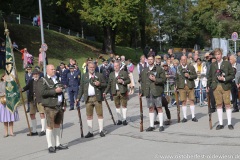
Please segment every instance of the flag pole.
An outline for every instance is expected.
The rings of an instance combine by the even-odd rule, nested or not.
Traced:
[[[6,22],[4,20],[5,31],[6,37],[7,35],[10,43],[10,45],[11,51],[13,55],[12,58],[13,56],[13,63],[14,61],[13,66],[15,73],[15,79],[18,86],[19,91],[22,102],[24,109],[25,115],[27,122],[28,127],[30,136],[31,136],[31,131],[29,122],[26,110],[26,108],[22,92],[20,89],[21,87],[19,81],[16,67],[14,54],[13,50],[12,43],[9,37],[9,32],[7,28]]]

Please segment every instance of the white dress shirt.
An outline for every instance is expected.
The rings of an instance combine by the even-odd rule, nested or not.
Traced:
[[[94,96],[95,94],[95,89],[89,82],[88,92],[88,96]],[[92,77],[91,73],[90,75],[89,73],[89,79],[93,78]],[[94,75],[93,74],[93,76],[94,76]]]
[[[187,68],[187,65],[185,66],[182,65],[182,68],[185,69]],[[187,84],[187,81],[185,79],[185,84]]]
[[[119,90],[119,87],[117,82],[116,85],[116,90]],[[119,74],[119,72],[115,72],[115,76],[116,78]]]

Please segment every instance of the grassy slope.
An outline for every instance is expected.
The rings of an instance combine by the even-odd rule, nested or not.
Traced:
[[[67,36],[57,32],[48,30],[44,30],[45,36],[45,42],[48,46],[47,56],[50,64],[58,65],[61,60],[68,64],[69,57],[76,59],[80,67],[87,57],[91,57],[95,58],[102,52],[100,52],[102,45],[101,43],[89,41],[71,36]],[[31,53],[35,57],[35,61],[34,65],[38,65],[38,51],[41,45],[40,29],[37,27],[22,25],[12,24],[8,24],[8,28],[10,32],[11,41],[15,41],[18,45],[19,49],[28,48],[29,53]],[[116,54],[121,55],[125,55],[127,59],[131,59],[137,63],[142,52],[139,50],[135,51],[134,49],[126,47],[116,47]],[[25,86],[24,77],[24,71],[22,67],[21,53],[15,51],[15,57],[17,69],[21,86]],[[5,39],[5,36],[3,35],[4,31],[3,23],[0,23],[0,37]],[[3,72],[3,70],[0,70],[0,76]],[[107,59],[107,54],[103,56]]]

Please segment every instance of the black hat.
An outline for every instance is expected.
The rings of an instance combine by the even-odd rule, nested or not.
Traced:
[[[39,70],[38,69],[34,69],[32,73],[33,74],[39,74]]]
[[[70,65],[69,68],[70,69],[74,69],[76,67],[74,65]]]
[[[27,65],[26,68],[27,69],[28,68],[32,68],[32,66],[31,65]]]

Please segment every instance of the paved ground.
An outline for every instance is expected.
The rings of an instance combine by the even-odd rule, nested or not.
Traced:
[[[69,159],[75,160],[79,159],[90,160],[101,159],[110,160],[129,160],[136,159],[140,160],[161,159],[219,159],[240,159],[239,147],[240,145],[240,132],[239,113],[233,113],[233,120],[234,130],[228,130],[227,125],[226,114],[224,114],[224,122],[225,128],[219,132],[215,130],[217,123],[217,114],[213,113],[213,130],[209,130],[208,120],[207,107],[196,107],[196,116],[199,120],[198,124],[191,121],[190,111],[188,108],[188,117],[189,121],[186,123],[177,123],[176,107],[170,108],[173,123],[169,127],[165,127],[165,131],[160,133],[157,128],[154,132],[139,132],[139,102],[136,94],[130,98],[128,108],[128,119],[129,125],[125,126],[114,126],[111,119],[105,104],[103,105],[105,118],[104,125],[104,129],[107,133],[105,138],[101,138],[98,133],[98,126],[96,116],[94,118],[94,138],[88,139],[80,138],[80,132],[77,114],[77,110],[65,112],[63,137],[61,142],[69,145],[69,150],[59,151],[55,154],[48,154],[46,137],[27,137],[28,130],[23,109],[19,107],[19,113],[22,120],[14,124],[14,129],[17,137],[0,138],[0,159],[15,159],[19,160],[38,159],[44,160],[48,159],[52,160]],[[85,106],[81,103],[84,129],[84,133],[87,134],[87,129],[85,111]],[[144,126],[145,130],[149,126],[148,111],[144,106]],[[117,118],[113,103],[112,101],[108,100],[116,119]],[[3,135],[3,124],[0,127],[0,135]],[[146,106],[145,98],[143,98],[143,105]],[[41,123],[38,115],[38,124]],[[38,131],[40,131],[40,125],[38,125]]]

